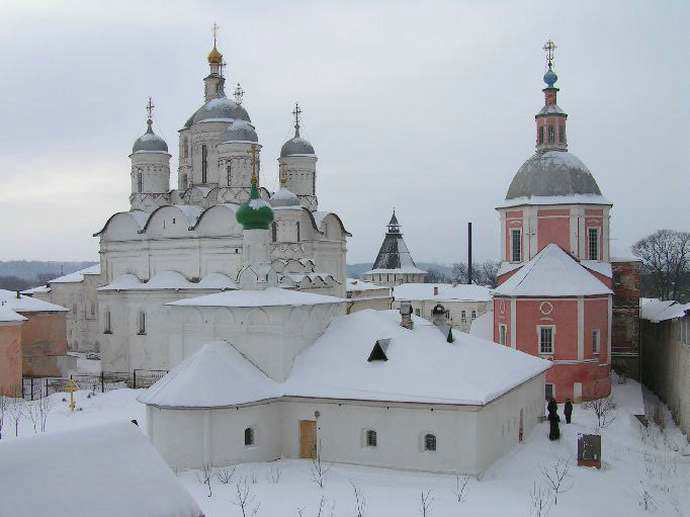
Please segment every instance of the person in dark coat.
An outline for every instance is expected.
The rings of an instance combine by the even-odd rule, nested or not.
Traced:
[[[564,406],[564,413],[567,425],[571,423],[571,418],[573,409],[573,405],[571,399],[567,399]]]
[[[558,407],[555,399],[551,398],[547,406],[548,413],[548,417],[550,424],[549,440],[558,440],[560,437],[560,431],[559,426],[560,418],[557,412]]]

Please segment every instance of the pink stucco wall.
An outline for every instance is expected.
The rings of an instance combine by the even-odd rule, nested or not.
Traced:
[[[13,324],[8,325],[0,324],[0,394],[11,396],[15,396],[19,389],[21,391],[22,373],[21,332],[21,324]]]
[[[59,376],[58,357],[66,355],[67,349],[66,318],[65,312],[53,313],[23,313],[27,320],[22,327],[21,342],[23,361],[23,372],[25,376]]]

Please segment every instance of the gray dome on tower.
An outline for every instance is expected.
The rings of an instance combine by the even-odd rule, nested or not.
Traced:
[[[295,119],[295,133],[294,137],[284,143],[281,149],[280,156],[282,158],[291,156],[308,155],[315,155],[314,148],[310,142],[300,136],[300,115],[302,111],[297,103],[293,112]]]
[[[147,122],[148,127],[146,133],[138,138],[134,143],[132,149],[132,153],[141,152],[168,152],[168,146],[164,139],[153,132],[152,127],[152,120],[149,118]]]
[[[185,127],[189,127],[194,124],[203,121],[221,121],[228,122],[236,119],[243,120],[247,122],[251,122],[249,115],[245,108],[238,103],[224,96],[212,99],[207,102],[192,115],[185,125]]]
[[[570,152],[552,150],[554,151],[538,152],[528,159],[520,168],[511,183],[506,196],[506,200],[524,197],[545,196],[600,195],[602,194],[592,174],[580,159]]]

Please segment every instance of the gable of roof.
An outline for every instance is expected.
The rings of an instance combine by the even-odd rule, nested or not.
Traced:
[[[571,256],[556,244],[550,243],[502,284],[494,290],[494,294],[500,296],[550,296],[554,297],[606,295],[613,294],[611,290]]]

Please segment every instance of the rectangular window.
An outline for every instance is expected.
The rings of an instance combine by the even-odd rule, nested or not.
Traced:
[[[512,262],[521,262],[521,229],[512,229],[511,232],[511,240]]]
[[[104,334],[110,334],[112,333],[111,326],[111,314],[109,310],[106,310],[104,314]]]
[[[471,318],[473,322],[477,317],[477,312],[476,310],[472,310],[471,313]]]
[[[272,237],[272,241],[275,242],[277,242],[277,223],[275,222],[273,222],[271,226]]]
[[[555,398],[555,389],[553,384],[547,383],[545,385],[545,399],[548,400]]]
[[[599,260],[599,228],[588,228],[588,256],[589,260]]]
[[[559,143],[563,144],[566,142],[565,131],[565,125],[563,124],[562,123],[559,127]]]
[[[207,151],[207,147],[206,145],[202,145],[202,155],[201,159],[202,161],[201,165],[202,171],[202,177],[201,181],[203,184],[207,183],[207,172],[208,172],[207,168],[208,162]]]
[[[507,345],[507,326],[504,324],[500,324],[499,327],[499,344],[503,345]]]
[[[415,309],[415,315],[417,316],[421,316],[421,312],[420,309]]]
[[[465,324],[467,320],[466,313],[465,309],[464,311],[463,309],[461,312],[461,323]]]
[[[555,142],[555,126],[549,124],[548,129],[548,143],[550,144],[554,144]]]
[[[376,431],[372,430],[367,430],[366,433],[366,445],[369,447],[377,447],[377,435]]]
[[[301,240],[301,230],[300,223],[299,220],[296,224],[296,242],[300,242]]]
[[[138,324],[139,329],[137,334],[141,335],[145,335],[146,333],[146,313],[142,311],[139,313]]]
[[[554,354],[554,327],[550,326],[538,326],[539,344],[539,348],[540,354]]]
[[[600,350],[600,333],[599,329],[592,329],[592,353],[595,354],[599,354]]]
[[[540,144],[540,145],[544,143],[544,128],[545,127],[541,126],[538,131],[538,144]]]
[[[226,166],[227,176],[227,186],[231,186],[232,184],[232,173],[231,164],[230,164]]]

